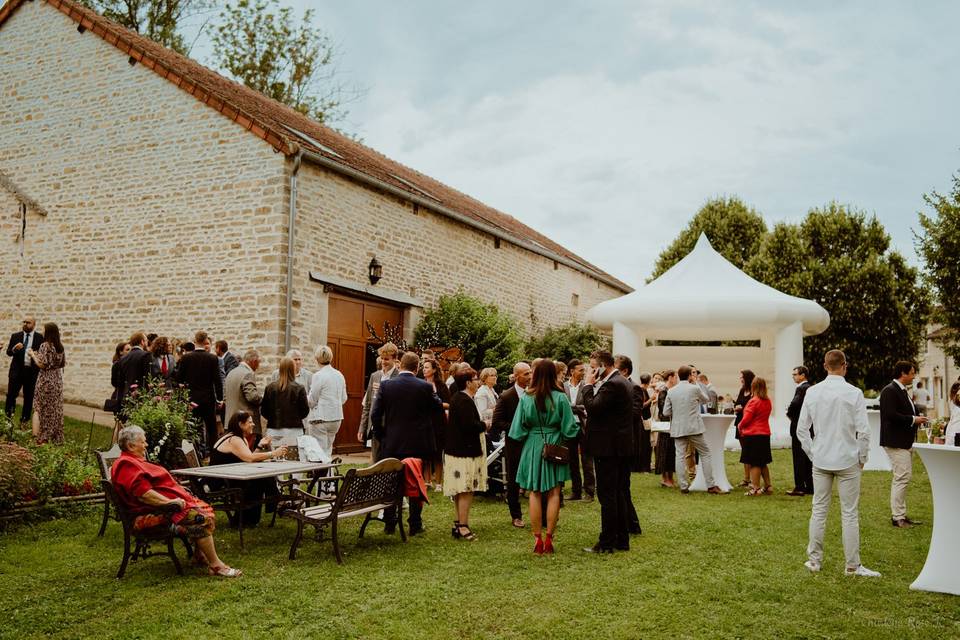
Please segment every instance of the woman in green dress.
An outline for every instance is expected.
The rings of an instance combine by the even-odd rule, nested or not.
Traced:
[[[553,535],[558,521],[562,483],[571,478],[568,465],[555,463],[542,458],[544,443],[561,444],[577,435],[578,431],[567,395],[557,385],[557,371],[551,359],[542,359],[534,363],[531,385],[521,397],[509,433],[510,438],[524,442],[516,475],[518,485],[529,492],[529,510],[532,529],[536,541],[534,552],[538,554],[553,553]],[[546,541],[542,537],[542,494],[546,494],[547,524]]]

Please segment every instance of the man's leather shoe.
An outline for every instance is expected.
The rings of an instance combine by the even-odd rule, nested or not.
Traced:
[[[793,496],[803,496],[807,494],[803,491],[802,491],[795,488],[790,491],[786,492],[786,495]]]
[[[391,535],[395,533],[396,529],[396,525],[394,524],[387,524],[384,528],[384,533],[387,535]]]
[[[587,553],[598,554],[602,554],[606,553],[611,554],[615,551],[611,548],[600,547],[599,543],[591,547],[587,547],[582,550]]]
[[[725,493],[717,486],[716,485],[712,486],[707,489],[707,493],[714,494],[721,494]]]
[[[910,517],[904,517],[903,519],[907,524],[914,525],[919,525],[923,524],[922,522],[918,521],[914,521],[909,518]]]
[[[424,533],[426,528],[422,527],[418,527],[420,528],[411,528],[409,531],[409,536],[413,536]]]
[[[594,501],[594,496],[589,494],[586,495],[582,497],[582,502],[590,503]]]
[[[564,500],[569,501],[580,501],[583,499],[581,495],[570,494],[566,496],[565,495]]]
[[[683,494],[689,494],[690,492],[689,488],[681,488],[680,491]]]
[[[912,528],[912,524],[908,523],[906,519],[892,519],[891,521],[893,526],[897,528]]]

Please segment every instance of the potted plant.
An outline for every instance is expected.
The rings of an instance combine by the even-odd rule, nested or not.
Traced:
[[[162,379],[150,378],[145,388],[135,388],[125,400],[125,412],[127,416],[127,424],[141,427],[146,434],[147,446],[146,456],[149,460],[168,468],[175,468],[178,461],[176,450],[181,444],[183,440],[194,441],[196,434],[196,426],[192,419],[191,406],[186,389],[181,387],[171,388],[166,387]]]
[[[929,437],[933,444],[945,444],[945,439],[944,435],[946,426],[948,421],[947,418],[942,417],[930,422]]]

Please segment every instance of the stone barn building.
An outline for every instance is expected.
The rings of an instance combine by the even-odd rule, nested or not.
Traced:
[[[347,427],[357,424],[364,381],[372,366],[365,323],[399,325],[409,339],[421,309],[458,287],[529,322],[534,315],[541,328],[580,319],[595,304],[631,291],[629,287],[518,221],[116,24],[70,0],[8,0],[0,9],[0,270],[3,285],[0,322],[5,337],[19,328],[23,314],[60,324],[67,352],[66,399],[98,405],[110,393],[109,370],[114,344],[140,329],[188,339],[200,328],[229,342],[234,352],[259,348],[268,373],[289,345],[310,354],[317,344],[330,343],[348,383]],[[382,279],[373,286],[367,276],[372,258],[382,264]],[[355,430],[343,428],[344,444]]]

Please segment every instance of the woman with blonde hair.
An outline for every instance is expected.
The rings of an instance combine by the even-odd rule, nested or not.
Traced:
[[[261,404],[261,416],[267,421],[267,433],[271,438],[275,447],[294,440],[304,433],[303,422],[310,412],[306,389],[296,381],[295,365],[292,358],[285,357],[280,360],[278,370],[278,379],[266,386]]]
[[[758,376],[751,381],[750,399],[744,407],[739,425],[740,433],[741,450],[740,462],[745,465],[750,479],[750,488],[745,495],[754,496],[773,493],[768,467],[772,459],[770,443],[770,428],[769,419],[772,409],[765,379]],[[765,487],[760,489],[761,476]]]

